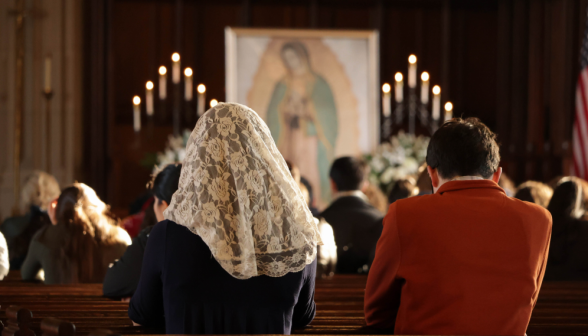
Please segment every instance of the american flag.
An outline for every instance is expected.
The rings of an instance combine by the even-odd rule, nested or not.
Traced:
[[[576,92],[576,111],[573,134],[574,175],[584,179],[588,178],[588,20],[587,20],[581,49],[580,58],[581,70],[578,78]],[[587,18],[588,16],[588,8],[587,10]]]

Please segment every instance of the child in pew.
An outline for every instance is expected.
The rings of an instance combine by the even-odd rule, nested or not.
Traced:
[[[22,280],[34,280],[41,269],[44,271],[44,284],[97,283],[101,283],[103,279],[109,264],[121,256],[131,241],[128,233],[118,226],[116,221],[110,216],[107,205],[100,200],[93,189],[82,183],[74,183],[74,185],[63,190],[59,198],[50,204],[48,213],[53,225],[47,226],[38,231],[33,238],[26,258],[21,269]]]
[[[141,272],[143,256],[149,235],[153,226],[149,226],[141,231],[138,236],[133,239],[132,244],[128,247],[123,256],[112,265],[108,270],[104,279],[103,286],[103,290],[104,296],[115,298],[129,299],[135,291],[139,282]],[[153,211],[158,222],[164,220],[163,212],[168,206],[171,201],[172,196],[178,188],[178,183],[182,166],[181,164],[169,164],[162,169],[159,173],[153,175],[153,179],[148,186],[152,189],[155,200],[153,204]]]

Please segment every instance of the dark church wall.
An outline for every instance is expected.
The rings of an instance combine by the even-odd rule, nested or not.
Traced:
[[[145,81],[152,80],[157,84],[157,68],[163,64],[171,68],[170,56],[175,50],[181,53],[183,67],[190,66],[194,71],[194,83],[206,83],[208,99],[224,100],[224,27],[351,29],[378,29],[380,33],[380,80],[391,83],[397,70],[406,73],[408,54],[418,55],[419,71],[429,71],[432,82],[442,85],[442,99],[454,102],[454,115],[479,118],[499,134],[505,170],[518,182],[529,178],[547,180],[567,169],[573,112],[575,78],[586,0],[492,0],[461,1],[441,0],[311,0],[303,1],[225,0],[179,1],[98,0],[86,2],[86,32],[85,101],[89,115],[85,119],[87,179],[114,207],[125,207],[144,187],[150,172],[139,164],[145,153],[162,150],[171,128],[171,107],[167,106],[167,116],[162,117],[156,100],[156,121],[136,138],[132,131],[132,96],[144,94]],[[191,128],[194,121],[185,119],[182,127]]]

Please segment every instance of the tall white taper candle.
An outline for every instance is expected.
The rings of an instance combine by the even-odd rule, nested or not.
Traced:
[[[453,105],[451,102],[447,102],[445,105],[445,116],[444,120],[447,121],[453,118],[453,112],[452,114],[453,109]]]
[[[154,85],[152,81],[148,81],[146,84],[146,114],[149,116],[153,116],[154,112],[154,102],[153,91]]]
[[[429,100],[429,75],[427,72],[423,72],[421,76],[422,83],[421,84],[421,102],[424,104],[428,104]]]
[[[410,55],[409,58],[409,71],[408,84],[410,88],[416,88],[417,82],[417,66],[416,61],[417,63],[417,57],[414,55]]]
[[[206,88],[204,84],[199,84],[197,88],[198,94],[198,103],[197,110],[198,116],[202,116],[205,111],[205,96]]]
[[[165,66],[161,66],[159,69],[160,78],[159,79],[159,98],[164,101],[167,97],[167,70]]]
[[[185,77],[185,81],[184,85],[185,89],[185,100],[188,101],[192,101],[193,97],[193,72],[191,68],[186,68],[184,72]]]
[[[386,83],[382,85],[382,93],[383,91],[382,98],[382,105],[383,115],[388,118],[391,114],[391,88],[390,84]]]
[[[440,86],[437,85],[433,87],[432,92],[433,90],[433,95],[432,116],[433,120],[437,120],[437,122],[440,118],[440,109],[441,101],[440,96],[441,90]]]
[[[181,79],[180,57],[179,53],[175,53],[173,54],[172,55],[172,63],[173,61],[172,68],[172,82],[175,84],[179,84]]]
[[[133,120],[133,127],[135,132],[139,132],[141,129],[141,121],[140,106],[141,100],[139,96],[134,96],[133,101],[133,113],[134,111]]]
[[[402,74],[399,72],[395,74],[395,99],[397,103],[402,103],[403,99],[403,78]]]

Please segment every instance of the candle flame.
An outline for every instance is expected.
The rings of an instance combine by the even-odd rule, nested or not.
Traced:
[[[409,58],[409,63],[411,64],[415,64],[417,61],[417,57],[414,55],[410,55]]]
[[[204,84],[199,84],[197,88],[197,91],[200,93],[204,93],[206,90],[206,88]]]
[[[382,89],[382,91],[385,93],[389,93],[391,89],[391,88],[390,84],[387,83],[383,84]]]
[[[218,103],[219,102],[215,99],[212,99],[210,102],[210,106],[211,108],[216,106]]]
[[[428,81],[430,77],[428,73],[427,72],[423,72],[421,76],[422,81]]]
[[[174,62],[178,62],[180,60],[180,56],[179,53],[175,52],[177,53],[173,53],[172,56],[172,61]]]
[[[451,102],[447,102],[445,105],[445,110],[449,112],[450,110],[451,112],[453,108],[453,104]]]
[[[399,72],[395,74],[395,79],[397,82],[401,82],[403,80],[403,76],[402,73]]]
[[[185,76],[190,77],[194,74],[193,73],[192,69],[188,67],[189,68],[186,68],[184,72]]]
[[[146,84],[146,88],[149,90],[152,90],[154,87],[154,85],[152,81],[148,81]]]
[[[159,74],[161,75],[165,75],[167,72],[167,70],[165,66],[160,66],[159,70]]]
[[[133,104],[135,105],[139,105],[141,102],[141,100],[139,96],[134,96],[133,99]]]
[[[433,94],[437,95],[441,93],[441,89],[440,86],[436,85],[435,85],[432,90]]]

